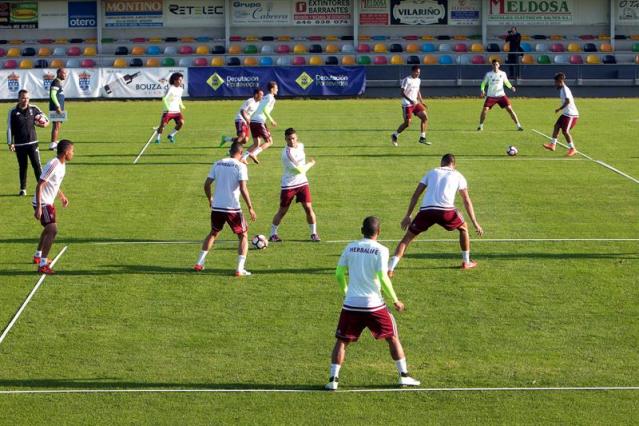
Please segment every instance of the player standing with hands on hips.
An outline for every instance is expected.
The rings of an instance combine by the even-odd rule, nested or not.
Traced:
[[[179,73],[173,73],[169,79],[169,85],[166,91],[165,95],[162,99],[163,103],[163,112],[159,126],[157,130],[156,144],[160,143],[163,130],[166,125],[173,119],[175,123],[175,127],[173,131],[171,131],[167,138],[171,143],[175,143],[175,137],[184,124],[184,118],[181,111],[186,109],[182,101],[183,89],[182,85],[183,81],[183,74]]]
[[[420,120],[420,134],[419,143],[423,144],[430,145],[426,138],[426,132],[428,125],[428,118],[425,104],[424,104],[420,89],[421,85],[420,72],[420,67],[416,65],[411,68],[411,74],[403,79],[401,83],[402,109],[404,121],[391,136],[391,141],[394,146],[398,146],[398,140],[399,134],[409,127],[414,113]]]

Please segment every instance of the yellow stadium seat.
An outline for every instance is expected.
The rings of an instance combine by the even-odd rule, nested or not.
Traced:
[[[97,43],[97,39],[95,38],[88,38],[84,40],[84,43],[91,44],[95,44]]]
[[[580,45],[576,43],[569,43],[567,48],[568,52],[579,52],[582,50]]]
[[[524,54],[522,58],[522,64],[528,65],[532,64],[535,64],[535,60],[533,56],[529,54]]]
[[[436,56],[432,55],[425,55],[423,59],[423,63],[427,65],[434,65],[438,64],[438,60]]]
[[[38,49],[38,51],[37,55],[40,56],[44,57],[49,56],[51,55],[51,51],[49,48],[45,47],[42,47]]]
[[[17,57],[21,56],[20,49],[18,48],[9,48],[6,55],[8,57]]]
[[[479,43],[473,43],[471,46],[471,52],[483,52],[484,50],[483,45]]]
[[[330,53],[331,54],[335,53],[339,53],[340,50],[339,47],[334,44],[330,44],[326,45],[326,53]]]
[[[510,45],[507,41],[506,44],[505,42],[502,48],[502,51],[506,52],[510,52]]]
[[[551,40],[556,41],[563,40],[563,36],[555,34],[556,35],[551,35],[550,38]]]
[[[57,59],[55,59],[51,61],[49,65],[49,68],[63,68],[65,67],[65,63],[63,60]]]
[[[127,66],[127,62],[125,59],[121,58],[116,58],[114,61],[112,66],[116,68],[126,68]]]
[[[257,36],[249,35],[250,36],[246,36],[245,41],[250,42],[260,41],[259,40]]]
[[[290,41],[291,39],[292,38],[288,35],[281,35],[277,37],[278,42],[279,41]]]
[[[531,39],[532,38],[528,35],[522,34],[521,36],[521,40],[524,41],[530,41]]]
[[[83,56],[96,56],[97,53],[96,48],[97,47],[92,46],[88,46],[84,48],[83,52]]]
[[[373,51],[376,53],[386,53],[387,51],[386,45],[382,43],[376,43],[374,46]]]
[[[328,41],[337,41],[338,39],[338,37],[334,35],[328,35],[324,38]]]
[[[200,45],[196,47],[195,54],[198,55],[207,55],[209,54],[209,50],[208,46],[204,45]]]
[[[33,68],[33,63],[32,61],[28,59],[25,59],[20,62],[19,67],[21,69],[29,69]]]
[[[639,34],[634,34],[630,36],[630,39],[633,40],[639,40]]]
[[[420,52],[420,48],[417,44],[411,43],[406,46],[406,52],[409,53],[416,53]]]
[[[242,49],[241,46],[237,45],[231,45],[229,48],[228,53],[231,55],[238,55],[242,53]]]
[[[614,50],[611,44],[607,43],[602,43],[600,46],[600,51],[603,52],[610,53],[614,51]]]
[[[145,48],[141,46],[134,46],[131,50],[131,55],[137,56],[141,56],[145,54]]]
[[[457,40],[465,40],[468,38],[464,35],[456,35],[452,37],[454,38],[452,39]]]
[[[59,39],[55,39],[54,43],[57,44],[68,44],[68,39],[64,38],[57,38]]]
[[[213,57],[211,61],[211,66],[220,67],[225,65],[224,59],[225,58],[217,56],[219,57]]]
[[[157,58],[149,58],[148,60],[147,58],[146,65],[148,67],[159,67],[160,65],[160,60]]]
[[[245,57],[243,61],[243,64],[246,66],[257,66],[258,64],[257,58],[253,57]]]
[[[148,39],[149,44],[150,43],[161,43],[163,41],[162,38],[158,37],[152,37]]]
[[[342,57],[342,65],[355,65],[356,63],[354,56],[350,55],[346,55]],[[639,57],[639,56],[637,57],[638,59]]]
[[[586,63],[589,64],[600,64],[601,62],[601,60],[599,56],[597,55],[591,54],[586,56]]]
[[[323,61],[321,57],[319,56],[311,56],[309,61],[309,65],[314,65],[316,66],[323,65]]]
[[[367,41],[371,40],[371,36],[369,35],[361,35],[360,33],[359,38],[359,40],[362,41]]]
[[[180,42],[185,43],[193,43],[195,41],[193,37],[182,37],[181,39],[180,37]]]
[[[429,40],[434,40],[434,37],[431,35],[424,35],[420,38],[423,40],[426,40],[431,41]]]
[[[307,52],[307,51],[306,47],[302,44],[296,44],[293,50],[294,54],[303,54]]]
[[[498,55],[492,54],[494,55],[490,55],[488,59],[488,63],[492,63],[493,60],[496,60],[503,64],[502,58]]]
[[[404,64],[404,61],[401,55],[393,55],[391,58],[390,63],[394,65],[399,65]]]
[[[598,37],[599,40],[607,41],[612,39],[611,38],[610,35],[604,34],[600,34]]]

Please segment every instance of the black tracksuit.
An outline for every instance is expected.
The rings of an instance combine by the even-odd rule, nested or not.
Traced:
[[[7,144],[14,144],[19,165],[20,187],[21,190],[26,190],[28,161],[30,160],[37,182],[42,172],[40,161],[40,154],[38,148],[38,141],[35,126],[35,117],[43,112],[37,106],[31,105],[22,111],[17,105],[9,113],[8,117],[7,134]]]

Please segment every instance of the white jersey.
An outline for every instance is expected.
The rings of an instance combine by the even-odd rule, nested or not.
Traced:
[[[506,96],[504,89],[505,82],[509,82],[508,78],[506,73],[500,70],[496,72],[491,71],[487,72],[484,78],[483,83],[487,85],[486,93],[487,97],[501,97]]]
[[[275,96],[269,93],[263,97],[258,106],[255,112],[251,118],[252,123],[253,122],[265,124],[266,122],[266,117],[265,112],[270,113],[274,106],[276,101]]]
[[[246,100],[242,105],[239,110],[236,116],[235,121],[245,121],[243,114],[242,116],[242,112],[243,110],[250,119],[257,109],[259,105],[259,102],[255,101],[256,100],[252,97]]]
[[[389,249],[374,240],[365,238],[350,243],[343,252],[338,262],[338,266],[348,267],[348,287],[343,305],[344,309],[373,311],[384,308],[386,306],[381,293],[381,284],[377,275],[380,272],[386,275],[389,256]]]
[[[216,162],[212,167],[208,177],[216,182],[214,195],[211,205],[211,209],[215,211],[230,212],[237,212],[241,211],[240,200],[240,181],[248,181],[248,177],[247,166],[234,158],[226,158]]]
[[[304,145],[298,142],[295,148],[286,146],[282,151],[281,157],[283,168],[283,173],[281,181],[281,189],[293,189],[308,184],[308,180],[305,173],[299,173],[296,169],[297,166],[302,166],[306,164],[306,159],[304,149]]]
[[[406,96],[413,102],[417,102],[421,84],[421,78],[413,78],[410,76],[406,76],[401,82],[401,88]],[[402,106],[409,106],[413,104],[404,97],[402,97]]]
[[[563,104],[566,100],[570,100],[570,103],[565,107],[563,111],[563,115],[570,116],[574,116],[578,117],[579,113],[577,108],[572,94],[570,89],[564,84],[560,91],[560,97]]]
[[[426,185],[426,194],[424,195],[420,210],[433,208],[443,210],[455,209],[454,203],[456,193],[460,190],[467,189],[467,182],[463,175],[454,169],[449,167],[439,167],[429,171],[422,179],[420,183]]]
[[[41,189],[41,205],[53,205],[65,175],[66,169],[66,164],[62,163],[56,156],[46,164],[40,177],[45,183]],[[35,206],[37,202],[35,194],[31,203]]]
[[[168,106],[168,111],[165,105],[164,112],[173,113],[181,113],[180,105],[182,104],[182,100],[183,88],[170,85],[167,89],[164,97]]]

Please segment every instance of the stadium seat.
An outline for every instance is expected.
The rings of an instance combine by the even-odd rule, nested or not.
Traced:
[[[258,37],[253,35],[250,35],[245,37],[245,41],[250,42],[254,42],[259,41]]]
[[[632,52],[639,52],[639,43],[634,43],[632,47]]]
[[[222,55],[226,53],[226,50],[224,46],[222,45],[215,45],[211,50],[211,54],[218,55]]]
[[[322,36],[318,35],[309,35],[311,36],[307,36],[307,40],[312,41],[320,41],[324,38]]]
[[[410,43],[406,45],[406,52],[409,53],[416,53],[420,52],[420,48],[417,44],[413,43]]]
[[[638,54],[635,58],[635,63],[638,64],[639,64],[639,56]]]
[[[402,56],[400,55],[392,55],[390,62],[393,65],[400,65],[404,64],[404,60]]]
[[[526,42],[522,42],[520,46],[523,52],[532,52],[533,50],[532,46],[530,43]]]
[[[175,61],[173,58],[169,57],[166,57],[162,59],[161,64],[162,67],[172,67],[176,65]]]
[[[35,48],[31,47],[27,47],[22,49],[22,56],[25,57],[31,57],[36,55],[36,51]]]
[[[626,40],[628,36],[620,34],[616,34],[614,38],[616,40]]]
[[[339,38],[335,35],[327,35],[325,38],[326,41],[337,41],[338,39]]]
[[[208,65],[208,61],[206,58],[202,57],[198,57],[198,58],[193,59],[192,66],[199,67],[207,66]]]
[[[215,57],[211,59],[211,61],[210,65],[216,67],[223,67],[225,64],[224,58],[222,57]]]
[[[167,37],[163,40],[167,43],[176,43],[178,40],[178,38],[176,37]]]
[[[17,68],[18,64],[16,60],[12,59],[11,59],[4,61],[3,68],[6,69],[13,69]]]
[[[237,45],[231,45],[228,50],[228,53],[232,55],[238,55],[242,53],[242,51],[241,46]]]
[[[546,40],[548,36],[540,34],[535,34],[530,37],[535,40]]]
[[[334,44],[327,44],[325,49],[326,53],[332,54],[339,53],[340,50],[338,46]]]
[[[582,40],[592,40],[596,39],[596,36],[589,34],[585,35],[581,35],[578,37]]]
[[[325,59],[325,65],[339,65],[339,61],[337,57],[335,56],[327,56]]]
[[[97,54],[97,52],[96,47],[92,46],[88,46],[83,49],[82,56],[86,56],[84,57],[91,56],[96,56]]]
[[[252,66],[250,67],[256,66],[258,65],[258,61],[256,57],[250,56],[249,57],[245,57],[243,60],[243,65],[246,66]]]
[[[188,45],[183,45],[178,48],[178,54],[183,55],[190,55],[194,53],[194,50],[192,46]]]
[[[485,59],[483,55],[474,55],[471,60],[471,63],[474,65],[481,65],[486,63]]]
[[[172,56],[177,55],[177,48],[174,46],[166,46],[164,50],[164,55],[168,55]]]
[[[244,54],[257,54],[258,52],[257,46],[252,44],[248,45],[247,44],[244,48]]]
[[[69,43],[67,38],[58,38],[54,40],[55,45],[56,44],[65,44],[65,45]]]
[[[79,68],[81,65],[81,63],[79,59],[77,58],[72,58],[67,61],[66,66],[68,68]]]
[[[199,36],[195,38],[195,41],[199,43],[207,43],[211,41],[212,40],[211,37],[205,36]],[[207,53],[208,51],[208,45],[207,47]]]
[[[489,52],[499,52],[500,50],[499,45],[496,43],[489,43],[487,46],[486,51]],[[475,47],[476,43],[471,46],[471,50],[474,51],[476,51],[472,49]],[[482,51],[480,50],[479,50],[480,52]]]
[[[277,58],[276,63],[279,66],[288,66],[291,64],[291,60],[290,56],[281,56]]]
[[[471,59],[472,59],[471,55],[467,55],[465,54],[463,55],[459,55],[457,58],[457,64],[462,65],[467,65],[471,64]]]
[[[324,62],[321,56],[314,55],[309,58],[309,65],[316,66],[318,66],[323,65],[323,61]]]
[[[148,67],[159,67],[160,65],[160,60],[157,58],[148,58],[146,61],[145,66]]]
[[[403,49],[401,44],[397,43],[394,43],[390,45],[389,51],[393,53],[399,53],[403,52]]]
[[[343,46],[342,44],[341,51],[343,53],[354,53],[355,51],[355,47],[351,44],[344,44]]]
[[[306,61],[304,57],[302,56],[295,56],[292,61],[292,65],[299,66],[305,65],[306,63]]]
[[[554,53],[558,53],[566,51],[565,50],[564,45],[561,43],[553,43],[550,48],[550,51]]]
[[[430,41],[434,40],[434,37],[431,35],[422,35],[421,38],[421,40]]]
[[[391,37],[384,35],[373,35],[371,38],[372,40],[377,41],[381,41],[389,39]]]
[[[38,56],[44,57],[51,56],[51,50],[47,47],[40,47],[38,50]],[[0,56],[4,56],[2,55],[0,55]]]
[[[451,56],[449,55],[442,55],[439,57],[439,61],[438,61],[440,65],[452,65],[454,62]]]
[[[64,68],[65,66],[65,61],[60,59],[55,59],[51,61],[49,65],[52,68]]]
[[[51,44],[55,41],[53,39],[45,38],[43,39],[38,39],[37,42],[39,44]]]
[[[510,45],[507,41],[502,47],[503,52],[510,52]]]
[[[303,44],[299,43],[295,45],[293,49],[293,53],[297,55],[301,55],[307,53],[307,49],[306,48]]]
[[[617,63],[616,59],[614,55],[605,55],[602,60],[603,64],[615,64]]]
[[[319,44],[313,44],[309,47],[308,51],[309,53],[316,54],[322,53],[322,46]]]
[[[133,43],[145,43],[146,41],[147,40],[143,37],[137,37],[130,39],[130,42]]]
[[[142,59],[140,58],[131,58],[129,62],[129,66],[132,67],[140,67],[144,66],[144,63]],[[69,63],[71,60],[67,63],[67,66],[69,66]]]
[[[577,43],[569,43],[567,48],[568,52],[581,52],[581,48],[579,44]]]
[[[192,37],[186,36],[188,37],[180,37],[179,40],[182,43],[191,43],[195,42],[195,39]]]
[[[374,53],[386,53],[387,51],[385,44],[381,43],[376,43],[373,48]]]
[[[535,64],[535,60],[533,56],[529,54],[524,54],[522,58],[521,63],[525,65],[531,65]]]
[[[20,61],[19,66],[20,69],[29,69],[33,68],[33,62],[29,59],[24,59]]]
[[[607,41],[611,39],[610,35],[606,34],[599,34],[597,38],[600,40],[605,41]]]
[[[155,45],[152,45],[147,47],[146,52],[147,55],[159,55],[163,52],[162,51],[160,47]]]
[[[128,55],[129,53],[129,49],[125,46],[120,46],[116,48],[114,54],[117,55],[123,56],[124,55]],[[62,48],[55,48],[54,51],[54,55],[56,55],[56,53],[58,50],[59,49],[64,49]]]
[[[419,56],[413,55],[409,55],[411,56],[408,56],[406,63],[410,65],[419,65],[421,61],[420,60]]]
[[[112,66],[116,68],[125,68],[127,67],[127,63],[125,59],[121,58],[116,58],[113,62]]]
[[[366,43],[360,43],[357,47],[357,49],[356,49],[358,53],[369,53],[371,50],[370,45]]]
[[[422,52],[427,53],[435,52],[436,50],[434,43],[426,42],[422,44],[421,48]]]
[[[597,52],[597,48],[595,44],[593,43],[585,43],[583,47],[583,51],[588,53]]]
[[[276,53],[281,54],[286,54],[286,55],[290,53],[290,46],[283,44],[276,46]]]
[[[141,46],[136,46],[132,47],[130,54],[134,56],[141,56],[145,54],[145,48]]]
[[[610,53],[614,51],[614,50],[611,44],[609,43],[602,43],[600,46],[600,50],[601,52]]]
[[[371,36],[369,35],[360,34],[358,38],[360,42],[361,41],[369,41],[371,40]]]
[[[195,50],[195,54],[198,55],[207,55],[209,54],[209,50],[208,46],[204,45],[198,45]]]
[[[371,58],[367,55],[361,55],[357,57],[357,63],[360,65],[370,65],[372,61],[371,62]]]
[[[6,56],[7,51],[6,53],[5,49],[1,48],[0,48],[0,57],[2,57]]]
[[[281,35],[277,37],[278,42],[279,41],[290,41],[291,39],[291,37],[287,35]]]
[[[439,45],[438,50],[441,52],[449,52],[451,51],[451,47],[450,44],[444,43]]]
[[[590,54],[586,56],[586,63],[592,65],[597,64],[601,64],[601,59],[599,55],[591,54]]]
[[[457,34],[459,35],[454,35],[453,38],[455,40],[467,40],[467,39],[466,35],[465,35]]]
[[[504,62],[500,56],[495,54],[491,54],[493,55],[489,55],[487,62],[488,63],[492,63],[493,60],[496,60],[500,62],[500,64],[503,64]]]
[[[551,40],[556,41],[563,40],[564,37],[562,35],[554,34],[549,37],[550,39]]]
[[[577,65],[583,64],[583,59],[581,55],[571,55],[570,58],[570,64]]]
[[[260,50],[260,54],[263,55],[270,55],[274,53],[273,48],[271,45],[263,45]]]
[[[21,55],[20,49],[18,48],[9,48],[6,55],[8,57],[20,57]]]
[[[541,55],[537,57],[537,63],[539,64],[548,65],[546,64],[551,64],[551,61],[548,55]]]
[[[425,55],[423,59],[423,63],[426,65],[436,65],[438,62],[437,58],[435,55],[429,54],[427,55]]]
[[[544,43],[537,43],[535,46],[535,51],[538,52],[547,52],[548,50],[548,46]]]
[[[42,69],[50,67],[49,66],[49,64],[47,60],[43,59],[39,59],[37,60],[36,60],[34,68]]]
[[[273,64],[273,60],[271,57],[267,56],[261,56],[259,60],[259,65],[262,66],[272,66]]]
[[[473,43],[471,46],[470,51],[472,52],[479,53],[484,51],[483,45],[479,43]],[[496,46],[497,48],[497,53],[499,50],[498,45],[493,43],[495,48]]]
[[[241,64],[240,58],[236,57],[229,57],[227,60],[227,65],[230,66],[240,66]]]
[[[456,43],[453,50],[458,53],[463,53],[468,51],[467,45],[463,43]]]
[[[52,53],[53,56],[66,56],[66,52],[65,48],[61,47],[55,47]]]
[[[343,55],[341,61],[342,65],[350,66],[356,64],[355,58],[351,55]]]
[[[192,59],[189,57],[182,57],[184,58],[179,58],[178,62],[178,66],[183,67],[188,67],[192,65]]]
[[[419,40],[419,36],[415,35],[407,35],[402,38],[405,40],[410,41],[414,41]]]
[[[435,37],[437,38],[435,39],[440,40],[449,40],[452,38],[448,35],[439,35]]]
[[[93,68],[96,66],[96,62],[92,59],[88,58],[81,60],[80,65],[81,68]]]
[[[229,37],[229,41],[234,42],[240,42],[244,39],[241,36],[233,35]]]
[[[555,55],[553,59],[553,62],[556,64],[568,64],[570,63],[570,59],[568,55],[562,54],[558,55]]]

